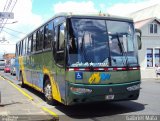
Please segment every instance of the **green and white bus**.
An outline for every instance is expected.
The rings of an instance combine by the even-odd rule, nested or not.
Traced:
[[[46,101],[50,104],[57,101],[66,105],[81,103],[100,101],[109,101],[132,100],[136,100],[139,96],[141,79],[140,78],[140,68],[138,60],[138,51],[141,47],[140,35],[136,35],[133,20],[127,18],[123,18],[105,15],[81,15],[67,14],[63,13],[55,16],[51,19],[33,31],[16,44],[16,73],[17,77],[22,83],[22,87],[28,85],[41,92],[44,93]]]

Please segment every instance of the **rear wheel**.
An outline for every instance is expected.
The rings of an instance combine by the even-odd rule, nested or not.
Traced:
[[[22,74],[22,72],[20,72],[20,77],[21,87],[24,88],[25,86]]]
[[[54,100],[52,96],[52,87],[49,79],[48,78],[45,82],[44,89],[44,93],[45,99],[48,104],[53,105],[54,104]]]

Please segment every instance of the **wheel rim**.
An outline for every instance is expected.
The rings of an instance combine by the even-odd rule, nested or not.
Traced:
[[[45,97],[49,100],[53,99],[52,98],[51,85],[49,84],[48,83],[45,87],[44,92],[45,90]]]

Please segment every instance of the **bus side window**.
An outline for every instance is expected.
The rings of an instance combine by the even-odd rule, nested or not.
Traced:
[[[25,53],[27,56],[28,52],[27,54],[28,42],[28,38],[25,38],[25,46],[26,44],[25,49]]]
[[[42,50],[43,46],[44,32],[44,27],[41,27],[40,30],[37,31],[36,40],[36,51]]]
[[[52,43],[53,51],[53,55],[55,62],[56,60],[56,54],[57,46],[56,48],[58,36],[58,27],[57,25],[54,29],[54,38]]]
[[[21,41],[21,45],[20,54],[22,57],[23,45],[23,41]]]
[[[64,65],[64,52],[65,48],[64,50],[65,46],[65,33],[64,24],[62,24],[58,26],[58,39],[57,44],[56,59],[56,63],[61,66],[63,67]]]
[[[39,50],[42,50],[43,46],[44,34],[44,27],[41,27],[40,32],[40,39],[39,46]]]
[[[25,55],[25,51],[26,45],[25,38],[23,41],[23,57]]]
[[[20,54],[21,50],[20,52],[21,48],[21,43],[20,41],[19,46],[18,55],[21,56]]]
[[[48,25],[48,35],[47,48],[51,48],[51,43],[53,39],[54,32],[53,27],[53,21],[51,21]]]
[[[33,54],[36,50],[36,33],[35,31],[33,35],[32,48],[32,49]]]
[[[30,54],[31,52],[31,45],[32,37],[31,35],[28,39],[28,43],[27,54]]]
[[[58,50],[64,50],[64,35],[65,37],[64,32],[64,28],[63,24],[59,26],[59,35],[58,39],[59,37],[58,44]]]
[[[46,49],[48,48],[48,23],[44,28],[44,43],[43,48]]]
[[[20,56],[19,55],[19,50],[20,46],[19,43],[17,43],[16,48],[16,57]]]

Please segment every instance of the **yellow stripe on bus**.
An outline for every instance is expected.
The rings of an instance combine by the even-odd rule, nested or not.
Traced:
[[[23,57],[21,56],[17,59],[19,59],[20,69],[22,71],[23,81],[25,85],[27,81],[25,70],[24,72],[25,68],[24,66]]]
[[[59,88],[55,80],[54,81],[54,77],[46,67],[43,67],[43,70],[44,76],[45,74],[49,76],[52,88],[53,91],[51,92],[53,92],[52,95],[54,99],[60,102],[62,102],[60,93]]]
[[[52,76],[50,72],[47,68],[43,67],[43,72],[44,76],[45,74],[49,76],[52,88],[53,91],[51,92],[53,92],[52,95],[54,99],[60,102],[62,102],[60,93],[59,88],[55,80],[54,79],[53,74]],[[42,92],[43,90],[38,87],[37,86],[32,84],[27,81],[26,74],[24,70],[25,69],[23,61],[23,57],[22,56],[20,57],[19,58],[20,69],[22,72],[24,83],[25,84],[26,84],[36,89],[37,89],[37,90]]]

